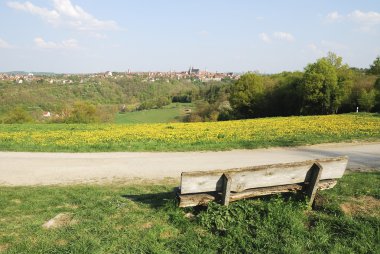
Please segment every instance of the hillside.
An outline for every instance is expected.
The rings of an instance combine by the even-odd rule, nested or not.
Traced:
[[[52,79],[47,78],[36,81],[30,82],[25,82],[21,84],[17,84],[14,82],[0,82],[0,112],[4,112],[14,107],[20,106],[26,108],[30,111],[37,108],[46,111],[59,111],[66,106],[73,104],[76,101],[87,101],[96,104],[117,104],[115,105],[126,104],[133,105],[151,101],[152,104],[161,98],[169,100],[172,96],[177,95],[196,88],[193,84],[185,81],[179,82],[174,80],[169,82],[164,81],[150,82],[146,82],[142,79],[129,79],[125,78],[115,79],[93,79],[89,78],[82,82],[73,78],[66,83],[59,82],[49,83]]]

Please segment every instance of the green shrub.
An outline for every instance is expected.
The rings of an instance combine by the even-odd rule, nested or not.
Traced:
[[[32,117],[29,115],[27,111],[20,107],[17,107],[13,109],[9,111],[8,111],[3,120],[3,123],[10,124],[18,123],[18,124],[22,123],[26,123],[31,122],[33,121]]]
[[[83,102],[79,101],[74,104],[72,111],[71,111],[69,116],[66,120],[67,123],[91,123],[98,122],[99,118],[96,113],[96,106],[92,104],[87,102]]]

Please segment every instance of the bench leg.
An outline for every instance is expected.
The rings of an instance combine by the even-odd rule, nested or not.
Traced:
[[[308,186],[306,188],[306,194],[309,198],[308,204],[309,208],[311,208],[314,202],[315,196],[318,188],[318,184],[322,173],[323,167],[317,162],[315,162],[310,170],[311,170],[310,178]]]
[[[222,197],[222,203],[224,206],[228,206],[229,205],[230,197],[230,192],[232,180],[231,176],[228,174],[223,174],[222,177],[223,182]]]

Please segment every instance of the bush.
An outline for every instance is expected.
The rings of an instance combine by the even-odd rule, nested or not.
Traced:
[[[150,100],[147,100],[142,102],[137,109],[138,110],[144,110],[161,108],[164,106],[168,105],[172,102],[171,101],[169,98],[165,97],[158,97],[158,98]]]
[[[218,120],[219,112],[216,104],[210,104],[207,102],[203,101],[200,101],[196,102],[196,110],[189,115],[185,121],[192,122],[203,122],[216,121]]]
[[[192,99],[191,94],[186,94],[184,95],[176,95],[172,97],[172,102],[175,103],[191,103],[192,101]]]
[[[33,121],[32,117],[22,108],[20,107],[16,107],[18,108],[13,109],[8,112],[4,118],[3,123],[9,124],[13,124],[18,123],[18,124],[22,123],[26,123],[31,122]]]
[[[69,117],[65,119],[67,120],[64,122],[71,123],[92,123],[97,122],[99,121],[99,117],[96,113],[96,109],[95,105],[92,104],[87,102],[76,102],[73,107],[72,112],[71,110]]]
[[[202,117],[201,117],[198,115],[193,113],[185,117],[184,121],[187,122],[201,122],[203,121]]]

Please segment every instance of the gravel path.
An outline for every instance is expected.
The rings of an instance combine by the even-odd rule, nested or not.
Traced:
[[[165,152],[161,153],[135,152],[89,153],[38,153],[16,152],[0,152],[0,185],[24,186],[29,185],[39,185],[62,184],[111,181],[119,179],[133,179],[137,178],[159,180],[168,177],[179,178],[181,172],[186,171],[234,168],[248,166],[299,161],[317,158],[349,155],[349,169],[354,170],[380,169],[380,142],[378,143],[350,143],[328,144],[287,148],[278,148],[247,150],[237,150],[218,152]]]

